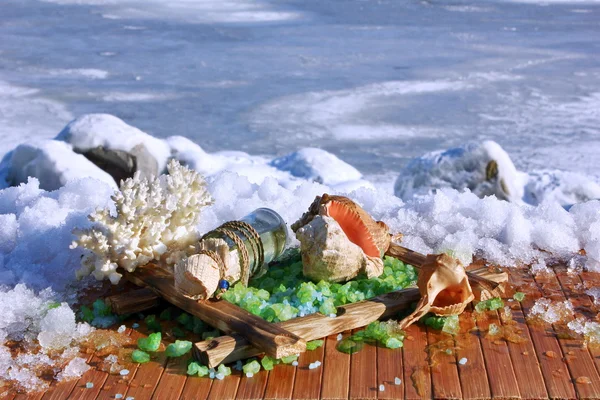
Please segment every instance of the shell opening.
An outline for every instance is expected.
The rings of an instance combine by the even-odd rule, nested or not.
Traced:
[[[345,205],[336,201],[331,201],[328,205],[326,213],[338,223],[350,241],[358,246],[363,250],[365,254],[371,257],[381,257],[380,252],[372,236],[358,214],[350,209]]]

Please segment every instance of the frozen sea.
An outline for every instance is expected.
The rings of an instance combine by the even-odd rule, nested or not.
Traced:
[[[70,119],[85,113],[110,113],[155,136],[183,135],[191,138],[207,150],[240,150],[257,155],[278,156],[308,146],[321,147],[355,166],[373,181],[392,182],[405,161],[431,150],[449,148],[471,140],[494,139],[506,150],[521,171],[551,167],[599,176],[600,122],[600,1],[521,1],[281,0],[274,2],[242,0],[2,0],[0,7],[0,156],[18,143],[40,137],[53,138]]]

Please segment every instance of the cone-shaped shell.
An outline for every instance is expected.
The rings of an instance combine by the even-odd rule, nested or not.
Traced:
[[[417,284],[421,295],[421,299],[414,312],[410,315],[400,322],[400,327],[403,329],[415,322],[429,312],[431,312],[439,316],[444,316],[457,315],[463,312],[465,308],[474,298],[473,292],[469,283],[464,267],[455,259],[445,254],[439,255],[427,255],[424,265],[420,268]]]

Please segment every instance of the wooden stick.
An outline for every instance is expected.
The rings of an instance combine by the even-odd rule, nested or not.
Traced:
[[[172,271],[157,263],[150,263],[145,266],[139,267],[133,272],[123,271],[124,277],[138,286],[146,286],[157,294],[176,306],[200,318],[217,329],[227,333],[237,332],[247,339],[252,344],[272,357],[279,358],[306,351],[306,344],[305,340],[279,326],[268,322],[259,317],[252,314],[229,302],[212,300],[204,301],[195,301],[180,294],[174,287],[174,280]]]
[[[313,340],[351,329],[359,328],[377,320],[395,315],[420,299],[419,289],[411,288],[380,295],[371,299],[338,307],[338,316],[333,318],[317,313],[278,323],[277,325],[307,340]],[[204,364],[210,367],[215,367],[222,363],[228,363],[262,354],[260,350],[252,346],[243,336],[236,334],[229,336],[223,336],[209,340],[195,343],[193,349],[195,357]],[[506,274],[495,274],[485,270],[481,270],[482,276],[492,281],[498,280],[506,281]]]
[[[384,294],[372,299],[337,307],[338,311],[337,317],[333,318],[317,313],[275,324],[301,337],[307,340],[313,340],[350,329],[362,327],[381,318],[392,316],[419,300],[420,296],[418,289],[413,288]],[[247,358],[261,354],[260,350],[254,347],[241,335],[237,334],[229,336],[223,336],[194,344],[194,356],[209,367],[215,367],[222,363],[227,363]]]
[[[140,288],[142,289],[131,290],[125,293],[110,296],[105,299],[105,302],[110,306],[112,311],[118,315],[122,315],[131,314],[144,311],[151,308],[158,306],[160,302],[160,298],[151,290],[147,288]]]
[[[391,243],[390,247],[385,254],[386,255],[396,258],[418,269],[425,263],[426,256],[422,254],[399,245],[395,243]],[[479,275],[467,271],[467,275],[470,283],[479,285],[484,290],[492,294],[497,293],[500,281],[496,282]],[[507,276],[503,281],[505,281],[509,278]]]

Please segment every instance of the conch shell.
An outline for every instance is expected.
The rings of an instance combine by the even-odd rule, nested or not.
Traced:
[[[457,315],[463,312],[466,306],[475,298],[464,268],[457,260],[446,254],[427,256],[424,263],[419,272],[417,284],[421,295],[421,299],[414,312],[400,322],[399,328],[404,329],[418,320],[430,311],[439,316],[446,316]]]
[[[304,268],[304,275],[315,280],[324,280],[339,282],[354,278],[360,272],[365,272],[368,277],[379,276],[383,271],[383,255],[390,245],[391,239],[387,225],[380,221],[374,221],[372,217],[357,204],[346,197],[325,195],[317,196],[307,212],[295,223],[291,227],[300,242]]]

